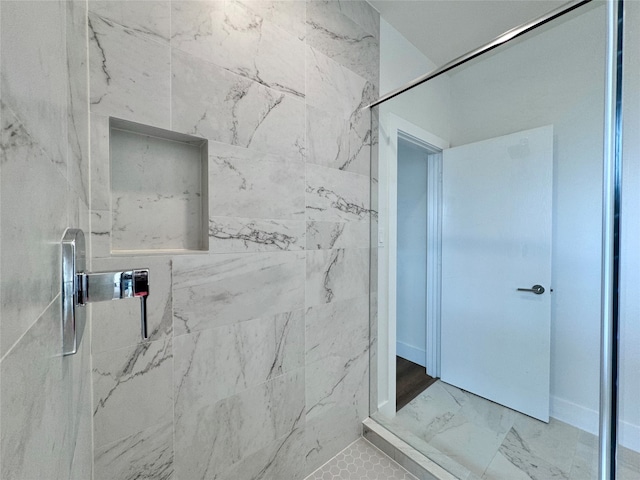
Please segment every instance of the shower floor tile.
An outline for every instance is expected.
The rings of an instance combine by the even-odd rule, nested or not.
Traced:
[[[439,380],[431,386],[398,412],[394,419],[389,419],[376,412],[372,418],[420,452],[462,480],[497,480],[542,479],[589,480],[597,478],[597,440],[595,436],[552,418],[548,424],[539,421],[447,384]],[[640,454],[623,448],[619,464],[620,478],[640,478]]]
[[[365,440],[360,438],[335,456],[331,460],[311,474],[304,480],[418,480],[414,476],[385,454]]]

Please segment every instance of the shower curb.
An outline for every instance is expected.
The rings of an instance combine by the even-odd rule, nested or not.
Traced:
[[[457,477],[448,472],[419,452],[410,445],[370,418],[363,420],[363,437],[382,451],[415,476],[420,480],[459,480]]]

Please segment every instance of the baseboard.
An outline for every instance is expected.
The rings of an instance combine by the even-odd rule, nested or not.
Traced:
[[[566,400],[559,397],[551,396],[550,416],[556,419],[595,435],[598,435],[599,421],[599,414],[597,410],[593,410]]]
[[[426,367],[426,351],[407,344],[397,340],[396,345],[396,355],[419,365]]]
[[[619,444],[623,446],[636,452],[640,452],[640,426],[632,424],[631,423],[622,421],[619,426]]]
[[[598,436],[599,424],[599,411],[590,409],[561,398],[551,396],[551,417],[588,432]],[[626,448],[640,452],[640,426],[622,421],[619,425],[619,444]]]

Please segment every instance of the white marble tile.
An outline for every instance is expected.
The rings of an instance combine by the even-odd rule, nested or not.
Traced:
[[[413,431],[416,435],[421,436],[426,439],[431,435],[434,430],[438,430],[450,420],[463,406],[442,387],[442,382],[436,382],[418,396],[415,400],[411,402],[399,411],[396,417],[397,423]]]
[[[307,106],[307,162],[365,175],[369,175],[370,165],[370,159],[371,127],[369,111],[365,109],[355,110],[352,115],[347,118],[341,118],[333,113]]]
[[[88,81],[88,53],[86,47],[87,40],[86,3],[79,0],[65,1],[66,13],[66,34],[68,91],[67,106],[68,128],[68,154],[67,177],[75,194],[85,204],[89,205],[89,148]]]
[[[369,202],[369,178],[366,176],[311,164],[307,164],[306,208],[308,221],[328,221],[332,222],[351,221],[359,221],[368,222],[370,217]]]
[[[304,408],[304,369],[299,369],[258,386],[199,409],[189,409],[181,413],[176,412],[175,427],[176,450],[175,455],[176,478],[211,478],[218,472],[224,471],[244,459],[270,445],[276,440],[290,433],[303,422]]]
[[[324,359],[334,356],[338,356],[351,359],[368,351],[369,335],[368,306],[368,298],[367,295],[350,300],[314,306],[307,309],[305,320],[305,361],[307,365],[318,362],[322,363]],[[340,331],[340,335],[335,334]]]
[[[173,264],[173,288],[174,328],[175,336],[269,315],[297,310],[304,307],[304,280],[305,258],[304,252],[273,252],[271,253],[239,254],[221,254],[213,256],[184,256],[175,258]]]
[[[305,426],[306,474],[310,474],[355,440],[361,436],[362,428],[362,421],[367,415],[361,418],[361,414],[351,405],[339,405],[327,410],[321,414],[307,421]]]
[[[307,94],[306,99],[307,105],[335,114],[340,113],[341,118],[348,118],[355,115],[358,110],[363,108],[376,99],[377,90],[374,84],[328,57],[316,49],[307,46],[306,52],[307,72]]]
[[[3,157],[1,165],[0,212],[0,227],[2,231],[2,249],[0,254],[1,282],[1,293],[0,356],[4,355],[9,349],[42,313],[60,291],[60,250],[59,243],[67,224],[68,183],[54,163],[45,153],[30,132],[3,103],[1,108]]]
[[[337,3],[340,12],[352,20],[366,31],[374,35],[376,39],[380,40],[380,15],[368,2],[364,1],[341,0],[339,1],[330,3]]]
[[[320,361],[306,365],[307,380],[305,390],[306,414],[308,420],[331,415],[333,410],[347,406],[353,410],[358,418],[365,419],[368,415],[368,350],[364,349],[346,357],[338,356],[329,356]]]
[[[571,470],[569,476],[569,480],[596,480],[598,477],[598,438],[594,435],[582,431],[579,435]]]
[[[89,53],[91,113],[106,116],[112,116],[164,128],[170,128],[170,47],[148,39],[146,34],[113,22],[94,13],[89,13]]]
[[[189,410],[200,409],[304,366],[304,310],[275,315],[176,337],[174,341],[174,357],[175,411],[178,416],[185,414]]]
[[[245,457],[230,467],[212,475],[212,480],[244,479],[266,480],[287,479],[297,480],[303,478],[305,470],[304,453],[304,426],[297,426],[288,434],[272,442],[266,447]]]
[[[29,132],[32,138],[66,177],[68,140],[67,109],[68,76],[66,32],[64,27],[66,19],[65,1],[7,1],[2,3],[2,16],[0,20],[0,87],[2,91],[2,101],[18,116]]]
[[[69,358],[61,355],[61,333],[59,321],[61,305],[58,297],[26,333],[19,342],[3,359],[0,365],[2,408],[0,412],[0,477],[8,479],[25,480],[45,478],[68,478],[75,446],[74,429],[74,415],[80,412],[76,403],[80,385],[73,383],[73,373],[70,369]]]
[[[207,161],[199,146],[113,128],[110,135],[110,155],[112,230],[111,242],[113,251],[160,250],[205,250],[207,211],[206,189],[203,185]]]
[[[369,227],[366,222],[340,222],[312,221],[307,223],[306,228],[306,248],[309,250],[318,250],[342,248],[366,248],[369,244]]]
[[[165,340],[171,336],[173,323],[171,291],[171,266],[170,259],[166,257],[154,257],[150,256],[132,257],[99,258],[93,259],[92,272],[115,271],[121,271],[142,268],[149,268],[149,295],[147,299],[147,318],[150,341]],[[136,298],[115,301],[95,303],[91,305],[93,324],[92,350],[94,354],[111,350],[134,346],[143,343],[140,331],[140,300]]]
[[[173,414],[172,361],[172,346],[170,337],[160,341],[144,343],[139,345],[93,355],[93,393],[94,447],[97,448],[141,431],[149,427],[169,420]]]
[[[265,20],[272,22],[287,31],[301,40],[304,40],[306,29],[305,21],[306,9],[305,0],[299,0],[294,1],[286,0],[278,0],[266,2],[262,0],[238,0],[238,2]]]
[[[98,258],[109,258],[111,255],[111,211],[98,211],[91,211],[90,245],[92,256],[92,260]],[[90,239],[85,237],[86,241]]]
[[[257,252],[300,250],[305,250],[305,222],[301,220],[274,220],[219,217],[211,217],[209,223],[209,252],[214,253]]]
[[[370,33],[346,15],[336,10],[334,1],[328,0],[309,0],[307,4],[307,43],[324,54],[368,80],[377,84],[379,75],[379,43],[376,34]],[[349,11],[350,16],[355,12]]]
[[[516,480],[523,479],[538,479],[543,480],[568,479],[570,474],[547,462],[546,459],[539,457],[529,450],[527,443],[513,428],[507,436],[495,457],[482,476],[483,479],[493,479],[512,478]]]
[[[580,433],[579,429],[550,417],[548,424],[524,415],[518,415],[510,433],[504,441],[509,442],[519,441],[519,446],[532,456],[543,459],[549,464],[558,468],[568,476],[572,466]]]
[[[173,422],[169,421],[149,428],[145,430],[103,446],[96,449],[94,477],[95,480],[135,480],[143,478],[162,480],[168,480],[172,478],[174,473],[173,464]]]
[[[189,134],[194,134],[208,139],[282,156],[298,162],[304,158],[304,101],[267,87],[248,79],[229,72],[215,65],[173,49],[172,56],[172,115],[173,129]]]
[[[90,130],[91,142],[90,182],[91,186],[91,208],[95,211],[109,211],[111,208],[111,188],[110,165],[109,142],[109,118],[106,116],[91,114],[90,116],[91,126]]]
[[[369,259],[369,249],[362,249],[348,248],[350,249],[316,250],[307,252],[306,289],[306,298],[307,306],[311,306],[359,297],[368,293]]]
[[[284,29],[271,22],[241,2],[229,1],[219,2],[201,1],[172,2],[171,41],[173,47],[268,87],[300,98],[304,97],[305,83],[304,42]]]
[[[292,162],[282,158],[247,149],[212,142],[209,146],[209,211],[211,216],[294,220],[304,219],[305,211],[305,165],[301,162]]]
[[[128,0],[124,1],[102,0],[88,0],[89,12],[115,24],[122,26],[135,35],[161,43],[168,44],[170,35],[171,9],[169,0]]]

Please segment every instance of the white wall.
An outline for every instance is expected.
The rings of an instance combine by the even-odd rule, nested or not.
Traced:
[[[397,355],[418,364],[426,367],[426,308],[427,216],[427,151],[406,140],[400,140],[398,144],[397,211],[397,247],[396,344]]]
[[[604,73],[604,7],[600,6],[543,32],[538,35],[455,72],[451,77],[452,99],[452,145],[459,145],[548,124],[554,124],[554,179],[552,287],[552,343],[551,374],[552,416],[595,432],[599,399],[600,293],[601,283],[601,189]]]

